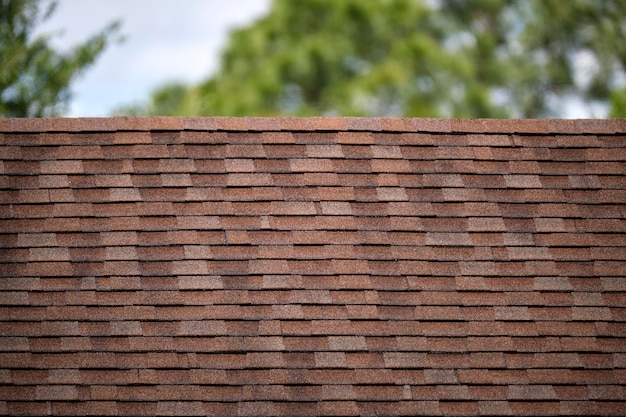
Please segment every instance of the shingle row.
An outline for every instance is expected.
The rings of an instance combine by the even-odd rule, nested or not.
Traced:
[[[551,119],[536,120],[522,119],[501,120],[491,119],[440,119],[418,118],[414,119],[381,117],[364,118],[356,117],[323,117],[301,118],[282,117],[274,118],[252,117],[241,118],[225,117],[122,117],[109,118],[91,118],[69,119],[52,118],[32,119],[0,119],[0,132],[70,132],[165,131],[196,130],[203,131],[251,131],[255,132],[278,131],[358,131],[424,132],[445,133],[451,132],[466,133],[539,133],[543,134],[616,133],[625,132],[625,119],[602,120],[588,119],[573,120]]]

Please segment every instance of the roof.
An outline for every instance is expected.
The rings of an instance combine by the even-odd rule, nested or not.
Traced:
[[[626,405],[626,120],[462,120],[371,118],[117,118],[97,119],[0,119],[0,414],[73,415],[621,415]]]

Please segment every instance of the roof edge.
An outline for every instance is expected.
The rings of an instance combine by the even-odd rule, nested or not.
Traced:
[[[359,131],[413,133],[471,133],[494,134],[605,134],[626,133],[626,119],[460,119],[369,117],[312,117],[308,118],[290,117],[177,117],[155,116],[133,117],[120,116],[118,117],[54,118],[8,118],[0,119],[0,133],[85,132],[144,131],[177,131],[181,130],[204,131]]]

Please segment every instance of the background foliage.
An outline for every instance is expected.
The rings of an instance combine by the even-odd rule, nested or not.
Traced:
[[[620,0],[274,0],[267,15],[248,26],[232,32],[217,70],[195,86],[169,82],[158,88],[141,104],[116,109],[117,114],[270,116],[279,115],[308,116],[312,115],[442,117],[564,117],[572,106],[586,109],[594,116],[626,117],[626,1]],[[117,32],[118,23],[111,24],[65,54],[51,48],[49,36],[33,37],[34,29],[54,11],[55,2],[32,0],[0,0],[0,116],[44,117],[63,114],[70,98],[70,84],[98,57]]]
[[[441,0],[437,1],[403,0],[274,0],[268,15],[249,26],[232,33],[218,71],[197,85],[168,84],[156,90],[145,105],[118,109],[120,113],[138,114],[263,116],[282,115],[370,115],[468,117],[563,117],[568,102],[619,117],[626,114],[625,70],[626,66],[626,3],[622,0]]]
[[[119,25],[118,23],[111,24],[68,52],[64,54],[54,50],[49,44],[50,36],[33,37],[34,30],[38,24],[49,17],[53,13],[57,3],[53,2],[44,3],[37,0],[0,0],[0,117],[33,117],[56,116],[63,113],[70,98],[70,85],[87,67],[91,65],[111,40]]]

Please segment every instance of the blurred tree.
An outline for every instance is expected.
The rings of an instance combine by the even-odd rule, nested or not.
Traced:
[[[118,28],[119,23],[113,23],[67,53],[56,52],[49,44],[49,36],[43,35],[33,39],[33,32],[37,24],[47,19],[53,13],[57,3],[53,1],[44,8],[39,0],[0,0],[0,117],[33,117],[56,116],[62,113],[66,107],[70,96],[69,88],[72,81],[87,67],[92,64],[105,47]]]
[[[473,79],[468,80],[470,85],[485,85],[498,95],[509,114],[526,117],[561,116],[566,103],[572,100],[593,111],[595,103],[609,107],[612,93],[624,87],[626,72],[626,2],[619,0],[573,0],[565,2],[557,0],[517,0],[513,1],[491,0],[443,0],[442,9],[451,16],[458,31],[470,33],[474,40],[473,45],[464,49],[479,67]]]
[[[138,104],[134,104],[118,107],[113,110],[113,115],[140,116],[148,114],[153,115],[159,115],[182,116],[189,114],[186,110],[187,104],[186,100],[187,96],[187,88],[184,84],[177,82],[169,82],[159,87],[152,92],[150,102],[146,105]]]
[[[619,90],[613,91],[611,99],[611,109],[609,117],[626,117],[626,88]]]
[[[565,103],[572,100],[593,110],[599,104],[607,107],[616,90],[623,88],[626,64],[626,4],[623,0],[437,0],[274,0],[269,14],[248,27],[232,32],[217,72],[200,84],[172,94],[163,94],[168,88],[157,90],[146,107],[133,109],[135,113],[206,115],[356,115],[430,116],[445,117],[532,117],[563,116]]]

